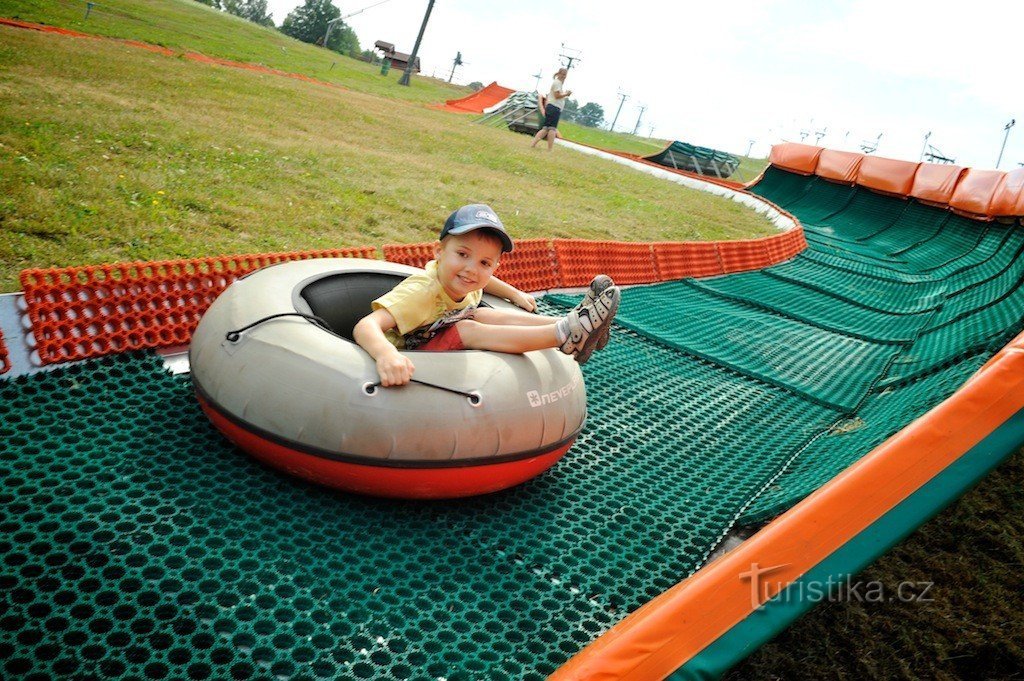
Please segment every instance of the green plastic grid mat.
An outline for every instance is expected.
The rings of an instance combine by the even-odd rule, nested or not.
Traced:
[[[698,568],[746,504],[812,434],[836,419],[834,412],[621,331],[585,368],[591,407],[589,425],[566,457],[547,474],[510,491],[468,500],[427,503],[369,499],[327,490],[268,469],[229,445],[203,418],[186,379],[168,374],[154,355],[121,355],[0,383],[0,432],[4,445],[0,567],[5,609],[0,617],[0,668],[6,678],[106,677],[459,679],[463,678],[543,678],[627,613]],[[770,422],[778,433],[767,447],[761,432]]]

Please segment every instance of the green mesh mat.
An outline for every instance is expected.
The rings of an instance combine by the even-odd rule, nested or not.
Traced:
[[[319,488],[268,469],[232,447],[203,418],[186,379],[168,375],[154,355],[124,355],[0,382],[0,464],[5,476],[0,498],[0,576],[4,597],[0,621],[0,678],[243,678],[445,679],[542,678],[643,603],[696,570],[736,523],[757,525],[794,504],[951,393],[1023,326],[1024,232],[1019,226],[976,223],[933,208],[770,169],[755,189],[807,221],[809,249],[795,259],[764,271],[625,289],[611,344],[584,367],[591,411],[588,425],[566,457],[543,476],[506,492],[455,502],[398,502],[357,497]],[[540,303],[545,313],[560,313],[579,297],[549,296]]]
[[[383,679],[543,678],[627,613],[698,568],[746,503],[805,441],[836,418],[831,411],[619,331],[609,348],[585,367],[592,410],[589,425],[564,460],[547,474],[508,492],[457,502],[416,503],[368,499],[322,489],[264,467],[229,445],[203,418],[186,380],[166,374],[153,355],[122,355],[0,384],[0,429],[5,474],[0,562],[6,607],[0,620],[0,665],[6,677],[356,678]],[[766,449],[755,423],[776,423],[780,436]]]

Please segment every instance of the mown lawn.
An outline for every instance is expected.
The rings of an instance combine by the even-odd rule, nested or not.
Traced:
[[[379,67],[295,40],[274,29],[261,26],[190,0],[104,0],[96,5],[85,20],[86,3],[81,0],[0,0],[0,16],[65,28],[89,34],[142,41],[181,51],[192,51],[210,56],[257,64],[342,85],[351,89],[409,101],[436,102],[463,96],[472,92],[468,88],[452,85],[438,79],[416,76],[408,87],[396,84],[402,72],[393,70],[385,78],[379,75]],[[361,47],[373,47],[371,40]]]
[[[156,54],[115,42],[79,39],[0,27],[0,270],[0,290],[14,290],[20,268],[259,251],[291,250],[430,240],[449,212],[465,202],[490,202],[518,237],[573,237],[635,240],[736,238],[773,232],[768,221],[736,203],[677,186],[561,147],[551,154],[528,146],[529,139],[513,133],[470,124],[466,118],[414,104]]]

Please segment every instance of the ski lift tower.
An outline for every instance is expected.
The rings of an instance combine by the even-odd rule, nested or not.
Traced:
[[[567,70],[571,70],[574,64],[575,63],[582,63],[581,50],[567,47],[564,42],[561,44],[559,56],[560,60],[562,60],[562,64]]]

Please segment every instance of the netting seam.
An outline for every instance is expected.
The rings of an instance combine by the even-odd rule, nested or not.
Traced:
[[[938,224],[935,230],[931,235],[909,245],[905,247],[892,252],[889,254],[894,256],[901,255],[913,249],[923,245],[936,238],[944,231],[945,225],[949,222],[950,213],[946,213],[943,219]]]
[[[881,314],[897,316],[911,316],[920,314],[938,309],[942,305],[937,305],[932,307],[911,311],[901,311],[885,310],[856,300],[835,292],[822,288],[818,285],[809,283],[801,280],[780,275],[768,269],[762,271],[765,275],[806,288],[817,293],[842,301],[869,311]]]
[[[854,237],[854,241],[863,242],[874,238],[898,224],[908,211],[913,201],[908,199],[902,210],[892,221],[880,229],[861,237]]]

